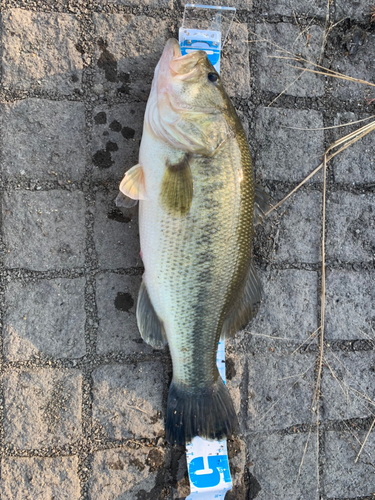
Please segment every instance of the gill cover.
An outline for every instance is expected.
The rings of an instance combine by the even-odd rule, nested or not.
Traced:
[[[166,45],[161,58],[156,68],[150,96],[147,105],[145,119],[145,127],[155,135],[176,149],[191,153],[212,156],[228,137],[230,133],[223,111],[225,102],[224,90],[208,80],[208,74],[215,71],[204,51],[196,51],[181,57],[180,47],[176,40],[170,39]]]

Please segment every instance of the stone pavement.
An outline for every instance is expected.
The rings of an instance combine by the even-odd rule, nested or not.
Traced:
[[[182,500],[189,492],[183,447],[172,448],[164,441],[164,419],[171,365],[168,350],[156,351],[142,342],[136,328],[135,307],[142,271],[138,240],[137,209],[119,211],[114,204],[117,186],[125,171],[137,162],[143,115],[155,65],[168,38],[177,34],[183,10],[178,0],[1,0],[1,190],[2,200],[0,310],[2,323],[0,430],[1,438],[1,499]],[[325,349],[318,430],[312,408],[318,350],[316,332],[320,319],[321,176],[316,176],[258,227],[255,245],[256,264],[264,286],[264,302],[256,320],[227,344],[227,382],[242,424],[240,434],[228,442],[234,488],[225,499],[269,500],[364,499],[375,498],[375,430],[370,434],[357,463],[353,462],[374,420],[375,374],[374,338],[375,256],[375,151],[373,134],[350,148],[329,164],[326,220],[327,296]],[[222,68],[224,81],[247,130],[258,182],[278,201],[319,164],[324,149],[348,129],[319,129],[360,119],[374,113],[374,104],[367,105],[365,98],[375,97],[374,89],[290,68],[289,61],[269,57],[279,54],[275,45],[258,40],[267,39],[292,52],[322,62],[333,69],[375,82],[375,23],[370,23],[370,1],[333,0],[328,3],[322,0],[217,0],[209,3],[235,5],[239,11],[225,50]],[[340,22],[330,30],[322,53],[324,28]]]

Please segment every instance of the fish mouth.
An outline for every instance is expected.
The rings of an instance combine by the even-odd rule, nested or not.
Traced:
[[[181,51],[180,46],[177,40],[173,38],[172,38],[167,41],[167,42],[164,48],[161,58],[161,64],[169,67],[170,62],[175,58],[183,57],[185,56],[181,56]]]
[[[185,102],[178,97],[173,87],[173,80],[178,81],[192,81],[199,76],[202,70],[200,62],[203,58],[207,58],[205,51],[194,51],[182,56],[180,46],[177,40],[172,38],[167,41],[161,57],[155,71],[156,81],[156,93],[159,110],[167,105],[171,109],[176,113],[187,111],[196,111],[194,106]],[[199,112],[213,113],[211,108],[203,109],[200,107]]]
[[[176,39],[169,39],[166,44],[161,57],[158,67],[158,91],[161,92],[168,90],[168,82],[173,78],[180,80],[190,80],[199,74],[200,68],[199,62],[208,55],[203,51],[194,51],[182,56],[180,46]]]
[[[158,93],[162,92],[167,90],[168,84],[172,75],[171,76],[170,64],[173,59],[181,57],[181,52],[179,44],[176,39],[169,39],[166,44],[164,48],[163,52],[156,69],[157,75]]]

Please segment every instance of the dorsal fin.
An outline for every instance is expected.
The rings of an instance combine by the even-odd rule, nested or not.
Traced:
[[[252,262],[250,266],[246,283],[241,296],[236,300],[231,309],[226,316],[223,323],[222,332],[222,338],[229,337],[246,326],[249,322],[258,312],[261,302],[261,284],[257,275],[253,262]]]
[[[262,187],[255,183],[255,188],[254,219],[254,225],[256,225],[263,222],[267,212],[272,208],[271,197],[266,193]]]

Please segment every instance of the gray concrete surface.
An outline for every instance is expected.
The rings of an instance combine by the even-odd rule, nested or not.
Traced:
[[[125,171],[137,162],[143,115],[155,65],[167,38],[177,35],[183,11],[179,0],[0,0],[1,85],[0,89],[1,233],[0,310],[2,330],[0,416],[0,495],[2,500],[183,500],[189,493],[184,448],[167,446],[164,437],[164,419],[171,364],[167,349],[158,352],[142,342],[136,328],[135,307],[142,269],[139,253],[137,208],[122,212],[113,205],[118,183]],[[374,293],[375,218],[374,213],[375,148],[373,134],[338,157],[328,167],[327,214],[327,290],[326,335],[318,429],[312,407],[318,351],[316,330],[320,320],[321,175],[314,178],[257,229],[254,253],[264,288],[264,302],[256,320],[227,343],[227,381],[240,421],[240,433],[227,443],[234,486],[226,500],[368,500],[375,497],[374,427],[356,464],[356,456],[375,418]],[[223,79],[247,131],[258,181],[278,202],[319,163],[325,148],[344,133],[346,129],[293,130],[335,125],[372,115],[375,107],[364,99],[375,97],[373,89],[308,73],[301,75],[284,60],[269,58],[278,54],[276,45],[315,60],[320,55],[325,26],[338,22],[329,32],[322,56],[323,65],[375,82],[374,55],[375,33],[369,1],[330,0],[326,25],[327,1],[283,0],[217,0],[215,4],[235,5],[239,10],[222,61]],[[275,46],[257,39],[272,39]]]

